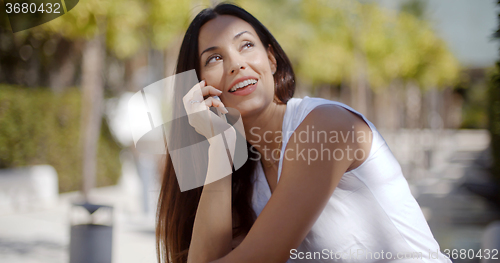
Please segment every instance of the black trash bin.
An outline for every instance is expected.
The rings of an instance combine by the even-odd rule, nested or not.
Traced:
[[[70,263],[112,263],[112,246],[113,212],[113,208],[110,206],[85,203],[74,203],[70,212],[70,221],[71,225],[70,236]]]

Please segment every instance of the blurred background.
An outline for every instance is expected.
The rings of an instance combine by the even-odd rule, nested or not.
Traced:
[[[101,219],[104,225],[112,226],[112,262],[156,262],[154,219],[163,156],[146,155],[135,150],[127,120],[127,102],[132,94],[161,79],[173,75],[180,43],[189,23],[200,10],[219,1],[133,0],[82,0],[68,13],[42,25],[13,34],[3,4],[0,20],[0,262],[69,262],[71,227],[86,218],[72,203],[86,201],[113,206],[112,217]],[[292,61],[297,77],[296,97],[315,96],[342,102],[365,114],[380,130],[400,164],[414,194],[442,250],[461,249],[477,251],[489,242],[488,234],[495,229],[493,222],[500,220],[500,84],[498,3],[494,0],[267,0],[235,1],[256,17],[274,34]],[[481,262],[478,257],[453,260],[455,262]]]

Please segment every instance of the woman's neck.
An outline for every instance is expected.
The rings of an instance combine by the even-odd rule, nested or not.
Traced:
[[[246,140],[261,154],[263,159],[270,161],[279,157],[279,153],[276,152],[276,149],[280,150],[282,135],[282,127],[287,104],[277,104],[273,102],[260,114],[245,118],[243,118],[246,136]]]

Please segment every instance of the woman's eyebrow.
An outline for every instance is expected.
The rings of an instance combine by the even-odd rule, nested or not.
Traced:
[[[201,51],[200,57],[206,52],[207,52],[220,48],[216,46],[212,46],[214,47],[210,47],[206,49],[202,52]],[[233,40],[235,40],[245,33],[247,33],[251,35],[253,34],[248,31],[243,31],[239,33],[234,36]]]
[[[219,48],[215,46],[211,47],[210,47],[206,49],[201,53],[199,57],[201,58],[204,53],[207,52],[208,52]]]
[[[245,33],[247,33],[253,35],[248,31],[243,31],[239,33],[234,36],[233,40],[235,40]]]

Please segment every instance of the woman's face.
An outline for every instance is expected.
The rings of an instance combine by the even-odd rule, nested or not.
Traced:
[[[200,30],[199,39],[200,74],[202,79],[206,81],[207,85],[213,86],[222,91],[220,97],[225,106],[237,109],[243,117],[258,113],[272,103],[274,96],[274,81],[273,74],[276,70],[276,61],[270,49],[263,46],[257,34],[251,25],[243,20],[229,15],[220,15],[203,25]]]

